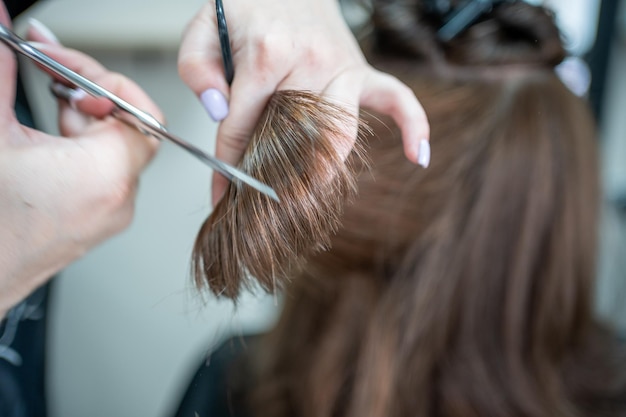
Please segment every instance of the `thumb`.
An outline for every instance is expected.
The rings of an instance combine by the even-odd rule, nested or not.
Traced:
[[[15,97],[16,71],[16,62],[14,52],[9,47],[0,41],[0,121],[4,124],[8,118],[13,118],[13,109]],[[0,7],[0,23],[8,29],[12,27],[9,14],[3,1]]]

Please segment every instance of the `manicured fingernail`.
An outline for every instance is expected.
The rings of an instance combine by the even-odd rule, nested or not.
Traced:
[[[202,93],[200,96],[200,99],[204,107],[210,116],[214,121],[220,121],[226,118],[229,112],[229,108],[226,99],[222,93],[216,89],[210,88]]]
[[[89,95],[83,90],[79,88],[74,88],[76,89],[72,89],[68,99],[68,101],[72,109],[77,110],[78,110],[77,106],[78,102],[79,102]]]
[[[28,44],[33,47],[42,51],[47,51],[45,50],[50,49],[51,45],[40,42],[31,41],[27,41]]]
[[[425,139],[421,139],[418,146],[418,153],[417,158],[418,164],[425,168],[426,168],[430,165],[431,151],[429,141]]]
[[[58,98],[62,99],[67,100],[70,105],[73,109],[77,110],[77,106],[78,102],[84,99],[88,95],[85,91],[79,88],[71,88],[64,85],[58,82],[53,82],[50,87],[53,94]]]
[[[54,33],[47,27],[42,23],[40,21],[33,18],[29,18],[28,21],[29,25],[37,32],[51,43],[58,44],[56,45],[61,45],[61,43]]]

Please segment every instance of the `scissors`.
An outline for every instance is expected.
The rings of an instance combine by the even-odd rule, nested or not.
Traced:
[[[230,181],[238,180],[250,186],[278,202],[279,198],[275,191],[269,186],[228,164],[208,154],[195,146],[172,134],[153,116],[139,109],[92,81],[78,74],[45,54],[24,40],[19,37],[4,25],[0,24],[0,40],[17,52],[22,54],[57,75],[71,85],[78,88],[95,97],[104,97],[111,101],[115,106],[111,115],[146,135],[170,141],[194,156],[207,165],[222,174]]]

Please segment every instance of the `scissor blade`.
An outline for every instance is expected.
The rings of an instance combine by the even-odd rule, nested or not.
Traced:
[[[250,186],[271,198],[277,202],[281,202],[274,189],[240,170],[212,156],[191,144],[179,138],[163,128],[157,129],[151,129],[155,136],[164,138],[175,143],[206,164],[226,177],[229,181],[238,180]]]

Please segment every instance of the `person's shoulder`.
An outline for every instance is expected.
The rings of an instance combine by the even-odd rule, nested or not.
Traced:
[[[187,388],[174,417],[247,417],[246,406],[246,384],[252,376],[250,370],[249,361],[260,336],[252,335],[248,336],[236,336],[226,339],[208,354],[206,358],[196,371]]]

